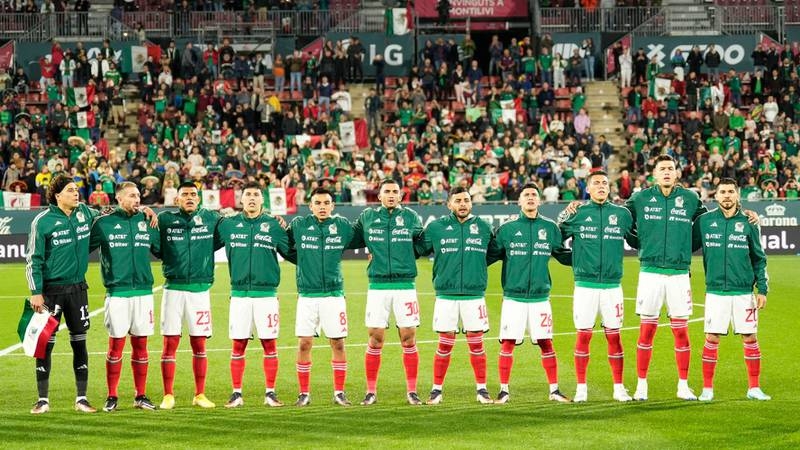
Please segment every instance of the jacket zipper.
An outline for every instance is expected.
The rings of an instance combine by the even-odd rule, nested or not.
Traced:
[[[599,229],[598,236],[600,240],[600,254],[601,262],[600,269],[598,275],[598,282],[601,283],[603,282],[603,269],[604,255],[603,251],[604,245],[604,231],[603,224],[604,214],[603,207],[602,203],[599,207]]]
[[[136,279],[137,281],[136,257],[135,252],[136,254],[136,244],[135,246],[136,241],[131,219],[133,216],[129,217],[128,216],[129,236],[129,241],[132,246],[131,252],[132,258],[132,263],[131,261],[133,271],[132,278],[133,284],[132,289],[137,285]]]
[[[723,242],[723,268],[727,268],[727,246],[725,242]],[[727,270],[723,270],[724,276],[724,291],[728,291],[727,278]],[[725,221],[725,232],[723,236],[726,237],[728,236],[728,228],[729,220],[723,216],[723,218]]]
[[[326,237],[324,231],[320,225],[318,220],[317,226],[320,233],[321,266],[322,268],[322,277],[323,291],[327,293],[326,275],[325,268],[325,241]]]
[[[667,217],[669,213],[668,208],[668,198],[661,193],[661,194],[664,199],[664,235],[662,257],[662,267],[666,267],[667,238],[668,234],[668,217]]]
[[[533,275],[533,266],[534,262],[533,255],[533,238],[534,220],[529,220],[529,234],[528,239],[531,244],[531,248],[529,248],[529,266],[528,285],[527,292],[528,296],[531,296],[531,286]]]
[[[387,222],[387,230],[386,243],[387,249],[388,271],[388,276],[390,280],[393,278],[392,266],[391,251],[391,233],[392,229],[391,218],[391,213],[387,209],[388,215]]]
[[[462,245],[461,252],[461,261],[460,282],[460,291],[463,292],[464,290],[464,275],[463,277],[464,272],[463,267],[464,269],[464,257],[465,251],[464,246],[465,248],[464,237],[464,223],[460,223],[460,233],[461,247]]]
[[[190,241],[191,235],[191,227],[184,226],[184,236],[186,240],[186,244],[188,256],[189,269],[187,275],[187,284],[191,284],[191,276],[192,272],[191,268],[192,264],[191,249]],[[191,223],[188,224],[191,225]],[[190,218],[191,220],[191,215]]]
[[[253,258],[254,254],[253,249],[253,236],[254,230],[253,226],[254,224],[252,221],[250,224],[250,232],[248,236],[249,244],[248,249],[249,247],[249,261],[248,284],[248,290],[252,290],[253,286],[252,287],[253,275],[252,277],[253,271]]]

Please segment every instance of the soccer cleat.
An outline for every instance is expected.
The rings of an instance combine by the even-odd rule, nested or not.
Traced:
[[[216,405],[212,402],[202,393],[196,395],[193,399],[192,404],[194,406],[198,406],[202,408],[207,409],[215,408]]]
[[[554,390],[556,391],[551,392],[549,396],[549,400],[561,403],[567,403],[571,402],[570,399],[560,392],[559,390]]]
[[[90,404],[87,399],[80,399],[75,402],[74,409],[79,412],[90,413],[95,413],[97,410],[93,407]]]
[[[239,392],[233,392],[228,401],[224,406],[226,408],[235,408],[240,407],[244,405],[242,394]]]
[[[771,396],[765,394],[759,387],[755,387],[749,389],[747,393],[747,398],[753,400],[766,401],[771,400]]]
[[[428,398],[427,404],[430,405],[437,405],[441,403],[443,399],[443,396],[442,391],[438,389],[435,389],[430,392],[429,400]]]
[[[583,384],[577,386],[575,395],[572,402],[579,403],[588,402],[588,390],[587,385]]]
[[[299,394],[297,399],[295,403],[295,406],[300,407],[304,407],[309,405],[310,403],[310,395],[306,393],[302,393],[300,394]]]
[[[163,410],[169,410],[174,409],[175,405],[175,399],[173,394],[165,394],[159,408]]]
[[[50,408],[49,406],[49,402],[45,400],[38,400],[30,411],[31,414],[43,414],[49,412]]]
[[[714,396],[714,394],[713,389],[709,388],[703,388],[701,394],[698,398],[699,401],[705,402],[709,402],[713,400]]]
[[[476,393],[476,399],[479,403],[484,404],[492,404],[495,402],[494,401],[489,394],[487,389],[483,388],[482,389],[478,389]]]
[[[271,407],[281,407],[285,405],[278,399],[276,394],[273,390],[265,393],[264,404]]]
[[[676,394],[679,399],[690,401],[696,401],[698,398],[688,386],[681,386],[678,389]]]
[[[364,406],[368,406],[373,405],[377,402],[377,398],[375,393],[367,393],[365,396],[364,400],[361,401],[360,405]]]
[[[137,409],[150,410],[150,411],[157,410],[155,404],[145,395],[142,395],[135,397],[133,408]]]
[[[407,395],[407,401],[409,405],[421,405],[422,401],[421,400],[416,392],[408,392]]]
[[[339,405],[340,406],[351,406],[351,402],[347,399],[346,395],[344,392],[340,392],[336,394],[335,394],[333,398],[335,404]]]
[[[638,380],[637,387],[633,396],[634,401],[648,401],[648,385],[646,380]]]
[[[624,387],[616,388],[615,386],[612,398],[619,402],[629,402],[633,400],[626,389]]]
[[[496,401],[495,399],[494,403],[499,404],[504,404],[508,403],[510,399],[510,395],[509,392],[501,390],[498,395]]]
[[[118,398],[114,396],[109,396],[106,400],[103,409],[106,412],[112,412],[116,410],[118,405]]]

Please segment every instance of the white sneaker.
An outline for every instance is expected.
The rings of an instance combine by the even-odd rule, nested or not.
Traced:
[[[771,396],[767,395],[759,387],[755,387],[749,389],[747,393],[747,398],[753,400],[766,401],[771,400]]]
[[[638,401],[648,401],[648,385],[646,379],[640,379],[637,384],[637,387],[633,396],[633,400]]]
[[[713,400],[714,396],[714,394],[713,389],[709,388],[703,388],[701,394],[698,398],[699,401],[705,402],[709,402]]]
[[[676,394],[678,398],[683,400],[692,401],[698,400],[697,396],[693,392],[687,385],[679,385],[677,390],[677,394]]]
[[[583,402],[587,402],[588,398],[588,389],[586,384],[579,384],[576,388],[576,392],[572,402],[580,403]]]
[[[615,387],[613,394],[613,400],[620,402],[629,402],[633,400],[626,389],[623,387]]]

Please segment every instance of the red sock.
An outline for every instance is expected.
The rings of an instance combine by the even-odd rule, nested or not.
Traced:
[[[679,378],[681,380],[687,380],[690,362],[690,346],[688,334],[688,323],[687,319],[670,319],[671,326],[675,342],[675,354]]]
[[[509,383],[511,371],[513,366],[513,354],[515,347],[515,340],[501,340],[501,349],[499,354],[498,363],[499,378],[500,384],[505,385]]]
[[[125,345],[126,337],[118,338],[109,337],[108,347],[109,347],[106,360],[106,372],[107,378],[108,396],[117,397],[122,363],[122,353]]]
[[[246,363],[245,354],[249,339],[234,339],[232,345],[232,350],[230,362],[230,370],[233,390],[234,389],[240,390],[242,386],[242,381]]]
[[[486,384],[486,375],[487,359],[483,343],[483,332],[467,333],[467,343],[469,348],[470,358],[470,362],[473,369],[476,384]]]
[[[637,370],[639,378],[647,378],[647,375],[652,354],[652,346],[655,334],[656,334],[658,323],[658,318],[641,318],[640,331],[637,347]]]
[[[745,363],[747,368],[749,383],[749,387],[753,388],[761,386],[759,380],[760,374],[760,364],[761,354],[758,342],[756,341],[744,343],[744,351]]]
[[[540,339],[536,341],[539,346],[541,351],[541,357],[542,367],[544,368],[549,384],[558,384],[558,368],[556,354],[553,348],[552,341],[551,339]]]
[[[300,394],[305,393],[306,394],[310,393],[310,375],[312,363],[310,362],[303,362],[297,361],[296,364],[297,379],[298,379]]]
[[[620,338],[620,329],[607,329],[606,327],[605,331],[608,347],[608,358],[612,374],[613,383],[618,384],[623,383],[624,354]]]
[[[263,352],[263,367],[265,378],[265,385],[267,390],[274,390],[276,381],[279,361],[278,358],[275,339],[262,339],[261,341]]]
[[[433,381],[433,385],[443,385],[446,374],[449,366],[451,353],[455,343],[455,338],[445,333],[440,333],[439,336],[438,348],[435,354],[434,362]]]
[[[579,384],[586,384],[586,375],[590,354],[590,342],[593,334],[591,329],[579,329],[577,333],[574,355],[574,360],[577,382]]]
[[[148,336],[131,336],[130,340],[132,348],[131,362],[134,382],[136,392],[136,396],[143,396],[146,392],[146,386],[149,363],[147,344]]]
[[[332,361],[331,362],[333,373],[334,391],[344,391],[345,384],[347,371],[347,365],[346,361]]]
[[[365,369],[367,388],[367,393],[376,393],[378,375],[381,362],[381,348],[374,348],[368,345],[365,356]]]
[[[718,343],[714,343],[706,339],[703,349],[702,356],[703,386],[705,388],[713,388],[713,380],[718,357]]]
[[[205,392],[205,383],[207,371],[206,343],[207,337],[203,336],[190,336],[190,342],[193,354],[193,371],[195,382],[195,395],[201,394]]]
[[[417,382],[419,359],[418,351],[416,345],[407,346],[403,346],[403,363],[406,376],[407,388],[407,392],[417,392]]]
[[[162,378],[165,395],[172,395],[173,393],[174,382],[176,363],[176,351],[180,341],[180,336],[163,336],[163,348],[161,360]]]

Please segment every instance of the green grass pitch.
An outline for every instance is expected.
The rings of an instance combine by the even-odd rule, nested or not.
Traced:
[[[579,448],[596,447],[673,448],[684,447],[798,448],[800,444],[800,396],[798,314],[796,293],[797,257],[769,257],[770,291],[767,308],[761,313],[762,387],[774,400],[762,403],[745,400],[746,376],[739,336],[729,336],[721,342],[714,403],[683,402],[675,398],[676,373],[670,328],[658,328],[650,374],[650,402],[618,404],[611,400],[611,382],[603,334],[594,335],[588,378],[590,398],[587,404],[554,404],[547,401],[547,387],[537,348],[527,343],[517,348],[511,382],[512,401],[506,405],[480,405],[475,402],[473,377],[463,336],[457,341],[445,386],[444,404],[434,407],[408,407],[404,401],[405,385],[398,339],[393,327],[388,330],[378,388],[379,403],[372,407],[337,408],[331,401],[330,349],[323,338],[315,342],[311,406],[302,410],[292,406],[272,410],[262,405],[263,387],[260,346],[255,340],[249,347],[244,385],[245,407],[226,411],[222,406],[230,393],[229,361],[230,343],[227,336],[228,286],[227,266],[219,264],[212,296],[215,336],[209,340],[208,396],[219,405],[211,412],[190,407],[193,387],[188,338],[181,341],[176,380],[177,410],[148,412],[132,409],[133,388],[127,346],[120,389],[120,410],[112,414],[82,415],[73,411],[74,387],[67,333],[60,332],[54,355],[50,413],[36,418],[27,412],[36,398],[33,360],[18,350],[0,358],[0,447],[5,448],[323,448],[509,448]],[[344,262],[349,322],[347,391],[355,404],[364,393],[363,357],[367,335],[363,322],[366,282],[364,261]],[[572,396],[575,384],[572,353],[574,342],[571,308],[572,277],[569,269],[553,263],[553,306],[561,390]],[[294,317],[294,267],[284,263],[280,290],[282,322],[279,344],[280,369],[277,390],[284,402],[291,403],[296,397]],[[16,327],[26,289],[23,264],[0,266],[0,310],[6,326],[0,327],[0,349],[17,344]],[[430,279],[431,262],[420,259],[418,285],[423,320],[418,335],[420,355],[419,392],[425,398],[430,387],[436,336],[431,330],[433,296]],[[626,352],[625,381],[631,392],[635,386],[635,346],[639,321],[632,310],[639,262],[627,257],[623,285],[628,302],[622,341]],[[104,358],[107,341],[101,314],[94,316],[88,342],[90,354],[89,399],[99,408],[106,397]],[[701,378],[703,278],[700,258],[695,258],[692,280],[696,306],[690,327],[692,343],[691,385],[699,394]],[[148,393],[155,403],[161,402],[160,336],[151,339]],[[491,268],[487,299],[492,327],[498,327],[500,310],[499,263]],[[490,392],[497,393],[497,329],[492,329],[486,338]],[[102,308],[103,291],[96,263],[88,272],[91,310]],[[155,263],[154,272],[160,275],[160,264]]]

